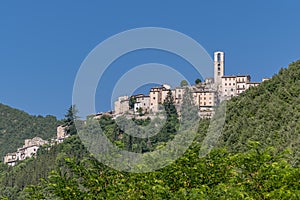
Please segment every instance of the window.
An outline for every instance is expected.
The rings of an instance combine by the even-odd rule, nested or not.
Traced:
[[[153,97],[154,100],[157,98]]]
[[[220,62],[221,60],[221,53],[218,53],[217,56],[217,61]]]
[[[220,76],[220,72],[218,72],[218,76]]]
[[[233,88],[231,88],[232,93],[233,92]]]
[[[231,86],[231,83],[229,83],[229,86]]]
[[[227,86],[227,83],[225,83],[225,86]]]

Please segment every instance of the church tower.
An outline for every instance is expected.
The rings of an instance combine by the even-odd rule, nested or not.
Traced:
[[[214,82],[218,85],[222,84],[221,83],[221,77],[224,76],[224,52],[218,51],[219,52],[214,52]]]

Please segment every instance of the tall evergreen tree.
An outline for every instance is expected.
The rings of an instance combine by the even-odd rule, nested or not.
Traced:
[[[172,139],[175,134],[176,134],[177,130],[179,124],[178,115],[176,108],[174,104],[174,99],[172,94],[171,91],[169,91],[166,98],[165,99],[163,104],[166,114],[166,121],[164,126],[162,129],[161,133],[159,134],[160,136],[159,142],[166,142],[171,139]]]
[[[75,124],[75,119],[76,121],[79,117],[77,115],[78,111],[75,105],[72,105],[68,110],[65,116],[64,123],[65,127],[66,127],[65,129],[67,133],[68,134],[73,135],[77,134],[77,130]]]

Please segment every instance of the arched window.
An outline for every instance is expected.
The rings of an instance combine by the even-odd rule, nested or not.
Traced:
[[[217,56],[217,61],[220,62],[221,60],[221,53],[218,53]]]

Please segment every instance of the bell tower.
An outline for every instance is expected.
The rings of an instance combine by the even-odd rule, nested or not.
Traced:
[[[221,77],[224,76],[224,52],[218,51],[216,52],[214,52],[214,82],[219,85],[220,83],[221,85]]]

